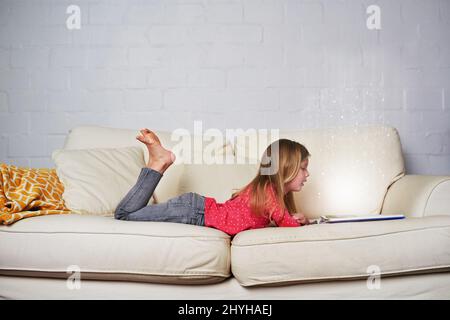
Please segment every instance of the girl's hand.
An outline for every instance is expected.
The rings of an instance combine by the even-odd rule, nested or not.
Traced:
[[[295,213],[291,216],[295,217],[293,218],[302,225],[306,225],[310,223],[307,217],[302,213]]]

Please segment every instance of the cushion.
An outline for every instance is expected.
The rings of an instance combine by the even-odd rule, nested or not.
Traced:
[[[180,193],[191,192],[195,192],[205,196],[211,197],[222,203],[231,198],[232,193],[249,183],[256,175],[258,168],[255,164],[214,164],[208,165],[186,164],[184,168],[184,173],[180,181]]]
[[[376,271],[382,276],[432,272],[450,270],[450,216],[434,216],[422,218],[407,218],[402,220],[311,225],[294,228],[271,228],[243,231],[233,238],[231,250],[232,272],[241,285],[246,286],[298,283],[313,281],[335,280],[366,279]]]
[[[179,129],[172,132],[153,130],[158,136],[163,146],[176,154],[176,161],[169,169],[165,171],[163,180],[161,179],[154,193],[155,198],[159,202],[166,202],[167,200],[185,192],[179,187],[179,181],[184,172],[184,164],[191,164],[195,165],[216,163],[220,163],[229,157],[233,157],[233,151],[231,145],[225,141],[224,137],[219,132],[212,130],[207,130],[201,135],[196,134],[192,135],[186,129]],[[72,129],[66,138],[64,149],[84,149],[107,148],[116,148],[132,146],[137,146],[143,150],[145,163],[147,163],[149,156],[146,146],[134,138],[139,134],[139,130],[122,129],[97,126],[80,126]],[[215,137],[219,138],[212,140]]]
[[[148,159],[148,155],[144,153],[147,150],[144,144],[138,141],[135,137],[139,134],[139,130],[121,129],[96,126],[79,126],[81,127],[76,127],[70,130],[65,140],[63,149],[69,150],[84,149],[111,148],[120,148],[134,146],[141,148],[145,157],[146,162]],[[165,141],[167,138],[167,134],[157,132],[160,138],[160,139]]]
[[[311,155],[308,168],[310,175],[307,182],[300,192],[293,193],[299,211],[303,212],[310,218],[317,218],[323,215],[366,215],[379,214],[388,188],[394,182],[404,176],[405,172],[401,146],[398,132],[394,128],[386,126],[357,126],[355,127],[341,127],[318,129],[282,131],[268,135],[257,136],[255,132],[242,133],[236,137],[235,148],[237,163],[259,163],[264,150],[269,144],[278,139],[283,138],[294,140],[304,145],[309,151]]]
[[[143,151],[138,147],[125,147],[123,148],[93,149],[79,150],[65,150],[61,149],[53,151],[52,158],[55,163],[57,175],[64,186],[63,198],[67,207],[72,211],[82,214],[105,215],[113,215],[116,207],[122,199],[136,182],[142,167],[145,167]]]
[[[69,266],[77,266],[81,271],[81,279],[117,280],[185,284],[199,284],[220,282],[230,276],[230,255],[229,251],[230,239],[228,235],[215,229],[198,226],[164,222],[142,222],[117,220],[109,217],[68,214],[66,215],[40,216],[19,221],[7,228],[0,228],[0,241],[2,248],[0,263],[0,274],[68,278]]]

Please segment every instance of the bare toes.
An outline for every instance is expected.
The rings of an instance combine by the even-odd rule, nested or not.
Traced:
[[[136,136],[136,139],[140,141],[141,142],[145,143],[144,138],[141,136]]]

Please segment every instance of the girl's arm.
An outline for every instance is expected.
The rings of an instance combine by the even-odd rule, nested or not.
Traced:
[[[284,212],[279,209],[275,211],[274,211],[272,215],[272,219],[274,220],[278,227],[297,227],[301,225],[295,218],[291,216],[287,210],[284,211]]]
[[[292,217],[288,211],[289,210],[283,210],[276,200],[273,194],[269,192],[270,196],[270,199],[268,209],[269,214],[278,227],[297,227],[301,225],[293,216]]]
[[[295,213],[291,215],[302,225],[310,224],[310,222],[308,218],[302,213],[298,212],[300,213]]]

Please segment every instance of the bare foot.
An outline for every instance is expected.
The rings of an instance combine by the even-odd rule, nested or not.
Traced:
[[[137,135],[136,139],[143,143],[147,146],[149,153],[149,160],[146,166],[158,171],[162,173],[174,162],[176,158],[173,152],[164,148],[156,134],[150,130],[146,128],[140,130],[141,135]]]

